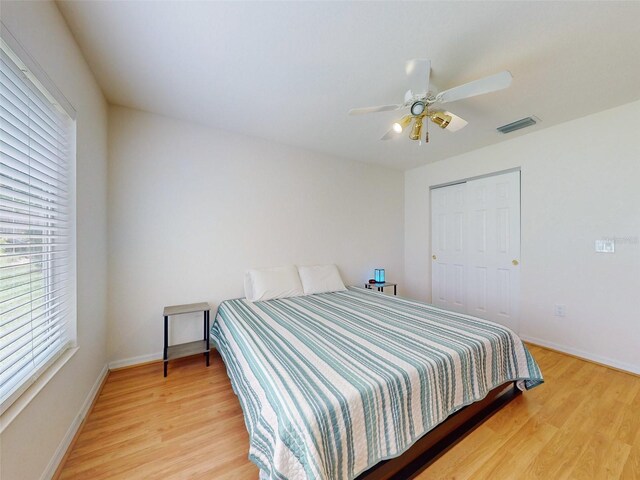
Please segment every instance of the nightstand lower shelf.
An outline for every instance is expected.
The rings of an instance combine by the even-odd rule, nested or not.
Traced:
[[[180,344],[169,346],[167,349],[167,359],[163,361],[167,362],[170,360],[194,355],[202,353],[207,353],[211,350],[208,347],[206,339]]]

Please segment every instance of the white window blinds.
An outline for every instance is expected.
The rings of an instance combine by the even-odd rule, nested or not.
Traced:
[[[71,164],[73,152],[74,122],[11,49],[2,41],[0,71],[0,150],[1,160],[0,183],[0,413],[59,355],[72,344],[75,334],[75,264],[73,260],[72,195],[73,188]]]

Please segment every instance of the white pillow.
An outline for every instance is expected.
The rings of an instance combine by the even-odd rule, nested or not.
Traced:
[[[247,295],[247,299],[253,302],[279,298],[283,298],[303,295],[303,291],[298,272],[295,266],[286,266],[258,269],[252,269],[248,271],[250,282],[250,292],[245,291]]]
[[[250,273],[247,271],[246,273],[245,271],[244,282],[244,286],[245,296],[248,300],[249,299],[253,297],[253,291]]]
[[[303,266],[298,266],[298,271],[302,284],[305,295],[341,291],[346,290],[345,286],[335,265],[329,265]]]

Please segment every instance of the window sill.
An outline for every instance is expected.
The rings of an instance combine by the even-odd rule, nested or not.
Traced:
[[[78,347],[72,347],[64,351],[45,371],[41,373],[25,391],[10,405],[6,409],[0,416],[0,433],[20,414],[45,386],[56,374],[75,354],[78,350]]]

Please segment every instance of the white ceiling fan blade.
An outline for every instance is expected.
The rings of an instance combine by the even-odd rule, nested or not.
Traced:
[[[405,104],[409,104],[413,98],[413,93],[410,89],[405,92],[404,100]]]
[[[398,137],[402,132],[398,132],[392,127],[379,139],[382,140],[388,140],[393,139]]]
[[[455,132],[465,127],[468,123],[467,121],[456,115],[450,112],[446,111],[445,114],[450,116],[451,120],[445,130],[449,132]]]
[[[426,59],[413,59],[407,61],[405,69],[408,77],[408,84],[410,89],[414,95],[423,96],[428,92],[431,66],[430,60]]]
[[[397,110],[405,106],[401,104],[395,104],[393,105],[386,105],[370,107],[356,108],[349,110],[349,115],[355,115],[371,113],[386,111],[390,111]]]
[[[451,102],[504,89],[510,86],[513,77],[509,71],[504,71],[499,73],[446,90],[438,94],[436,98],[436,102],[441,103]]]

